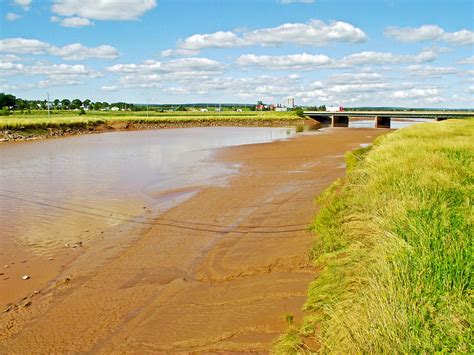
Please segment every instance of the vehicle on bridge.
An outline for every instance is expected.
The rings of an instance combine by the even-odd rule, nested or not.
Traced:
[[[329,106],[327,107],[326,108],[326,112],[340,112],[344,111],[344,107],[340,106]]]

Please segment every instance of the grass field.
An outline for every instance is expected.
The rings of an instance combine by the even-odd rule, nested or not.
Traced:
[[[317,236],[311,255],[321,272],[309,288],[307,301],[305,305],[306,317],[301,325],[291,325],[287,333],[278,339],[274,349],[280,353],[308,352],[312,349],[324,353],[430,353],[437,352],[474,353],[472,330],[474,322],[472,283],[473,253],[474,139],[474,120],[451,120],[435,124],[419,124],[378,138],[372,147],[348,153],[346,157],[348,172],[345,178],[337,182],[318,199],[322,207],[312,227]]]
[[[222,112],[156,112],[152,111],[148,113],[145,111],[134,112],[130,111],[121,112],[99,111],[89,111],[84,115],[79,115],[77,111],[62,111],[52,110],[50,117],[46,111],[32,111],[28,114],[22,114],[16,111],[13,115],[5,116],[0,116],[0,129],[23,129],[46,128],[69,127],[81,127],[95,124],[121,122],[152,123],[167,123],[220,122],[224,121],[228,122],[269,121],[289,121],[302,119],[293,112],[253,112],[249,111],[241,112],[226,111]]]

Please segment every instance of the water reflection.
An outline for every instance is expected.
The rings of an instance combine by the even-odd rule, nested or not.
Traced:
[[[224,183],[227,176],[236,172],[238,167],[215,162],[210,159],[214,149],[223,147],[266,142],[290,137],[295,134],[295,130],[286,128],[249,128],[219,127],[207,128],[173,129],[135,132],[118,132],[43,141],[0,144],[0,248],[2,239],[13,237],[24,245],[28,245],[40,252],[49,248],[58,248],[68,241],[95,235],[122,222],[124,216],[129,218],[143,214],[143,206],[164,209],[191,196],[202,186]]]

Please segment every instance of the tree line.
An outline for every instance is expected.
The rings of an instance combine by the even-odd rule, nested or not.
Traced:
[[[29,100],[18,98],[13,95],[4,93],[0,93],[0,108],[8,110],[43,110],[50,109],[73,110],[78,110],[82,109],[89,110],[96,110],[109,109],[113,107],[126,110],[135,110],[140,109],[133,104],[122,102],[117,102],[111,103],[98,101],[94,102],[88,99],[84,100],[78,99],[68,100],[70,99],[56,99],[48,101],[49,100]]]

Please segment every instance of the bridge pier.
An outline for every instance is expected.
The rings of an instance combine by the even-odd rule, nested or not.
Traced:
[[[334,115],[332,117],[331,115],[332,122],[331,126],[334,127],[348,127],[349,123],[349,118],[348,116]]]
[[[390,117],[382,116],[376,116],[375,119],[375,128],[391,128],[391,119]]]

